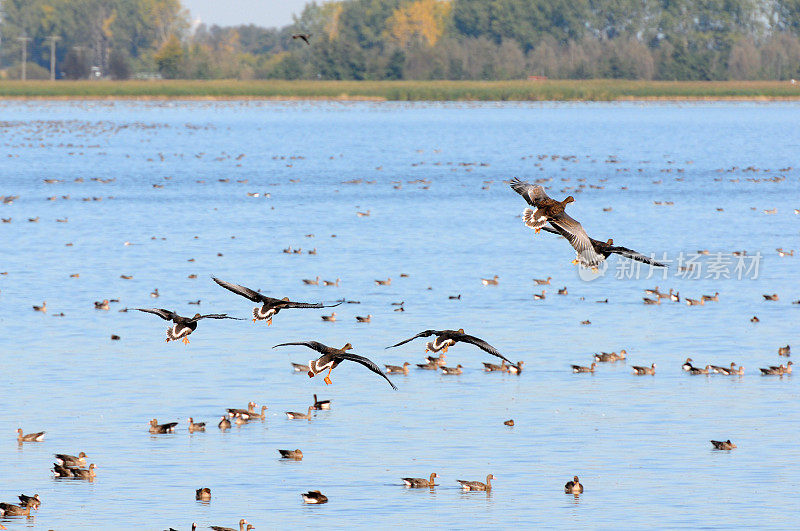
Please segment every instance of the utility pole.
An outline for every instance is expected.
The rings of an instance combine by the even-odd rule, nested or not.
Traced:
[[[50,80],[55,82],[55,58],[56,60],[55,51],[55,41],[60,39],[60,37],[52,35],[47,38],[50,42]]]
[[[19,37],[16,39],[22,42],[22,64],[21,79],[26,81],[26,76],[27,46],[27,42],[33,39],[29,37],[22,36],[24,37]]]

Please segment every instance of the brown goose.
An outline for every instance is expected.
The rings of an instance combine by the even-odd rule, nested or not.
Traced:
[[[643,298],[644,304],[649,305],[660,305],[660,298],[653,299],[647,298]]]
[[[441,367],[442,373],[446,375],[461,375],[463,372],[461,364],[459,364],[455,367]]]
[[[690,371],[693,366],[692,367],[692,362],[693,362],[692,358],[687,358],[683,365],[682,366],[682,370],[686,371]]]
[[[705,301],[703,299],[697,300],[689,298],[684,298],[685,303],[690,306],[703,305]]]
[[[547,277],[547,279],[533,279],[534,282],[538,285],[550,285],[550,280],[551,282],[552,277]]]
[[[314,280],[308,279],[302,279],[302,282],[306,285],[319,285],[320,278],[318,275]]]
[[[89,465],[88,469],[76,468],[69,468],[75,478],[80,479],[84,479],[93,480],[96,476],[96,465],[92,463]]]
[[[302,460],[304,455],[300,449],[292,450],[283,450],[279,449],[278,451],[281,455],[281,457],[285,459]]]
[[[336,320],[336,312],[333,312],[329,315],[322,315],[321,318],[324,321],[331,322],[335,322]]]
[[[522,366],[524,365],[524,361],[517,361],[519,362],[515,365],[509,365],[507,368],[507,372],[511,374],[515,374],[519,375],[522,371]]]
[[[637,366],[633,366],[633,374],[638,375],[655,375],[655,370],[656,364],[652,363],[650,367]]]
[[[423,478],[401,478],[406,487],[415,488],[432,488],[435,486],[434,479],[440,476],[435,472],[430,475],[429,481]]]
[[[448,348],[458,342],[463,342],[472,344],[492,355],[502,359],[511,364],[512,362],[499,353],[496,349],[485,341],[474,336],[465,334],[463,329],[456,330],[431,330],[421,332],[410,338],[385,348],[391,348],[399,346],[421,337],[436,336],[434,340],[426,343],[426,353],[430,350],[434,352],[442,351],[447,352]]]
[[[54,454],[56,459],[57,464],[64,466],[78,467],[82,467],[86,466],[86,455],[84,452],[80,452],[77,456],[66,454]]]
[[[301,494],[301,495],[305,504],[323,504],[328,502],[328,498],[318,490],[314,490]]]
[[[314,402],[313,406],[315,410],[331,410],[331,400],[318,400],[317,396],[315,393],[313,396]]]
[[[184,344],[189,344],[188,336],[197,328],[198,321],[205,318],[242,320],[241,319],[230,317],[226,314],[209,314],[205,315],[197,314],[190,318],[181,316],[172,311],[164,309],[154,309],[134,308],[139,311],[156,315],[167,321],[171,321],[176,324],[166,330],[167,342],[181,339]]]
[[[701,300],[706,301],[711,301],[718,302],[719,300],[719,292],[715,292],[714,296],[708,295],[702,295]]]
[[[236,284],[231,283],[212,277],[213,281],[224,288],[230,291],[257,303],[261,303],[261,306],[253,309],[253,322],[260,320],[266,320],[269,327],[272,322],[272,318],[284,309],[299,308],[321,308],[338,306],[340,303],[327,306],[321,303],[306,303],[290,301],[288,297],[281,299],[274,298],[263,295],[252,289]]]
[[[712,440],[710,441],[713,446],[715,450],[732,450],[738,447],[729,439],[726,441],[718,441]]]
[[[571,365],[573,373],[594,373],[596,368],[596,362],[593,362],[590,367],[583,366],[577,365]]]
[[[382,280],[378,279],[375,280],[376,285],[382,286],[386,286],[391,285],[391,278],[387,278],[386,280]]]
[[[507,368],[505,360],[502,360],[500,365],[490,363],[486,362],[483,362],[485,372],[507,372]]]
[[[778,301],[779,299],[779,297],[777,293],[771,295],[765,294],[763,295],[764,299],[768,301]]]
[[[403,374],[407,375],[409,371],[408,367],[410,366],[410,362],[404,362],[403,366],[385,365],[386,373],[389,374]]]
[[[367,323],[371,322],[371,318],[372,316],[373,315],[369,314],[366,316],[356,316],[356,321],[362,323]]]
[[[39,495],[35,494],[32,496],[28,496],[24,494],[20,494],[18,497],[20,501],[20,505],[24,507],[29,507],[33,509],[38,510],[41,505],[41,501]]]
[[[17,433],[17,439],[19,443],[26,442],[39,442],[43,441],[46,432],[39,432],[27,434],[23,434],[22,428],[18,428]]]
[[[196,490],[196,500],[201,501],[210,501],[211,497],[211,489],[206,487],[207,488],[201,488]]]
[[[6,517],[11,516],[29,516],[30,514],[31,507],[29,506],[24,507],[17,505],[6,503],[0,503],[0,516]]]
[[[708,375],[710,370],[710,365],[706,365],[705,368],[702,368],[692,367],[689,369],[689,373],[693,375]]]
[[[220,421],[218,424],[218,428],[223,431],[227,430],[231,428],[231,423],[226,416],[222,416]]]
[[[613,239],[609,239],[605,242],[599,241],[589,237],[589,241],[592,247],[593,253],[584,251],[579,251],[576,245],[584,245],[577,243],[573,243],[573,240],[578,241],[572,233],[553,224],[555,228],[547,227],[541,227],[545,231],[565,237],[576,249],[577,256],[573,263],[579,263],[586,267],[592,267],[591,263],[593,259],[598,263],[608,258],[611,254],[615,254],[656,267],[666,267],[668,266],[640,253],[631,249],[621,246],[615,246]],[[666,298],[669,294],[660,294]]]
[[[324,378],[325,384],[331,384],[330,373],[343,361],[350,361],[358,363],[366,367],[373,372],[381,376],[390,384],[393,389],[397,390],[397,388],[380,369],[375,363],[365,357],[354,354],[350,354],[345,351],[352,349],[352,345],[349,342],[340,349],[333,348],[315,341],[307,341],[303,342],[292,342],[284,343],[273,346],[273,348],[292,345],[303,346],[310,348],[322,354],[318,359],[309,361],[309,367],[308,376],[312,377],[328,368],[328,375]]]
[[[313,405],[308,407],[307,413],[293,412],[285,412],[288,419],[293,420],[311,420],[312,418],[311,412],[315,409]]]
[[[188,420],[189,428],[188,427],[189,433],[191,433],[199,431],[205,431],[206,423],[204,422],[198,423],[194,423],[193,418],[189,416]]]
[[[167,423],[159,425],[157,419],[151,419],[150,424],[149,432],[152,434],[157,434],[174,433],[175,427],[179,424],[176,422]]]
[[[784,347],[779,347],[778,352],[779,356],[782,356],[789,357],[791,352],[791,348],[788,344]]]
[[[244,519],[240,519],[239,524],[239,531],[246,531],[256,528],[250,524]],[[209,526],[212,530],[217,531],[237,531],[236,529],[222,526],[213,526]]]
[[[615,362],[619,360],[625,360],[627,352],[625,349],[621,349],[619,353],[614,352],[608,353],[603,352],[599,354],[595,354],[594,358],[596,362]]]
[[[574,476],[572,481],[568,481],[565,485],[565,493],[578,494],[584,492],[584,487],[579,481],[578,476]]]
[[[478,481],[473,481],[457,480],[457,482],[461,484],[462,489],[465,491],[491,491],[491,481],[495,477],[490,473],[486,478],[486,484]]]
[[[484,286],[493,285],[498,285],[499,283],[499,276],[494,274],[493,278],[488,279],[484,278],[481,279],[481,281]]]
[[[291,364],[295,372],[306,372],[306,373],[310,371],[310,367],[308,365],[297,363],[292,362]]]

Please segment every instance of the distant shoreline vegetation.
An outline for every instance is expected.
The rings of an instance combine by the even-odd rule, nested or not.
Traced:
[[[280,80],[258,81],[218,80],[207,81],[189,80],[153,80],[143,81],[0,81],[0,99],[118,99],[122,100],[151,99],[186,99],[233,100],[242,99],[314,100],[435,101],[624,101],[647,100],[800,100],[800,84],[787,81],[749,81],[675,82],[615,80],[464,81],[334,81]]]

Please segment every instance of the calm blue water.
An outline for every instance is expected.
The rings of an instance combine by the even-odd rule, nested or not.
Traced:
[[[760,377],[758,367],[779,364],[778,346],[798,344],[798,257],[780,258],[775,248],[799,249],[800,104],[458,104],[6,102],[0,105],[0,195],[20,195],[13,204],[0,206],[0,253],[0,350],[4,375],[0,427],[0,501],[13,502],[18,493],[39,494],[44,504],[32,519],[0,520],[8,529],[157,529],[236,524],[241,517],[263,528],[412,526],[437,527],[796,527],[800,457],[797,377]],[[525,228],[519,217],[525,203],[501,181],[513,177],[545,180],[553,196],[576,195],[569,209],[593,237],[672,259],[691,258],[698,249],[727,254],[729,274],[735,277],[733,251],[760,253],[757,278],[680,278],[677,264],[651,278],[617,279],[621,259],[613,257],[604,277],[584,282],[570,263],[575,254],[564,240]],[[313,352],[302,348],[270,349],[275,343],[314,339],[337,347],[348,341],[379,364],[423,361],[423,340],[385,351],[384,347],[427,328],[462,328],[490,342],[509,358],[527,362],[521,376],[483,373],[481,361],[495,361],[472,346],[460,344],[448,351],[448,363],[465,365],[461,377],[419,370],[395,378],[399,392],[362,367],[346,363],[333,371],[333,386],[291,371],[290,361],[306,362]],[[272,322],[202,321],[188,346],[164,342],[166,321],[122,307],[164,307],[186,314],[224,312],[247,319],[254,304],[214,285],[211,275],[300,301],[359,300],[362,304],[338,306],[335,324],[319,319],[327,310],[285,310]],[[52,479],[52,454],[82,452],[98,467],[94,483]],[[269,405],[267,419],[222,433],[215,426],[226,407],[244,407],[251,400]],[[719,291],[721,301],[694,308],[682,304],[642,305],[643,288],[656,286],[694,298]],[[744,377],[690,376],[679,368],[688,355],[699,365],[737,363],[747,368]],[[589,365],[594,351],[628,350],[628,363],[602,364],[594,375],[571,374],[569,364]],[[333,401],[332,411],[318,412],[312,421],[287,421],[283,411],[305,411],[314,393]],[[455,479],[483,480],[489,472],[496,477],[492,494],[460,492]],[[425,477],[436,471],[442,484],[433,491],[404,489],[401,476]],[[47,432],[45,442],[16,446],[16,428]],[[182,423],[174,435],[150,436],[148,420]],[[326,506],[304,506],[299,493],[318,488],[331,499]],[[578,499],[563,493],[563,484],[577,473],[587,489]],[[545,301],[533,301],[534,279],[551,276]],[[282,462],[277,448],[302,448],[304,461]],[[301,278],[341,279],[339,287],[304,286]],[[714,452],[708,440],[731,438],[739,449]],[[634,377],[629,366],[657,364],[656,376]],[[210,423],[207,433],[187,433],[188,416]],[[211,487],[211,504],[195,502],[194,489]],[[109,312],[94,310],[93,301],[120,298]],[[479,279],[497,274],[499,286],[483,287]],[[779,293],[779,302],[764,302],[764,293]],[[354,316],[369,314],[373,322],[357,324]],[[30,308],[47,300],[47,315]],[[305,254],[283,254],[290,245]]]

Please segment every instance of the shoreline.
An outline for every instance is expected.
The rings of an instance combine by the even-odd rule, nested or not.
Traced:
[[[647,101],[670,102],[735,101],[749,102],[800,101],[800,84],[792,84],[788,81],[756,81],[684,82],[605,80],[487,81],[249,81],[224,80],[204,81],[189,80],[127,81],[7,81],[0,81],[0,100],[114,100],[171,101],[176,100],[199,101],[356,101],[379,102],[389,101],[540,102],[582,102]]]

